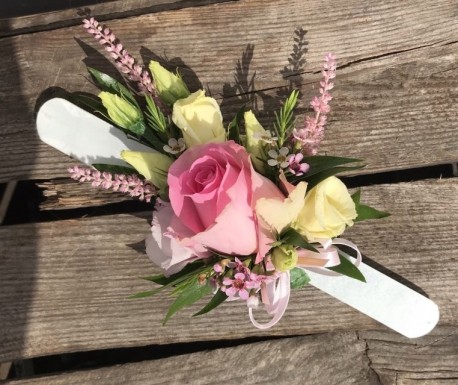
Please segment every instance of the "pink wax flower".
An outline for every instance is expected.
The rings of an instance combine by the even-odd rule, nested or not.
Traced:
[[[230,255],[249,255],[255,253],[260,249],[265,250],[267,245],[259,245],[265,238],[260,236],[255,211],[256,202],[260,197],[284,199],[283,194],[270,180],[255,172],[246,149],[232,141],[194,146],[183,153],[171,166],[168,173],[169,196],[171,206],[165,205],[159,208],[154,214],[156,227],[163,231],[167,230],[167,236],[171,237],[183,247],[202,255],[205,250],[211,250]],[[168,247],[160,258],[148,253],[153,260],[158,259],[160,265],[165,267],[164,258],[173,254]],[[152,237],[157,246],[150,246],[150,251],[154,248],[156,252],[162,248],[159,237]],[[194,258],[196,254],[185,254],[187,260]]]
[[[249,273],[247,269],[247,273],[239,272],[235,273],[234,278],[225,277],[222,283],[221,290],[226,293],[229,298],[239,297],[244,300],[249,300],[249,291],[253,289],[259,289],[262,281],[266,276],[259,276],[253,273]]]
[[[289,166],[288,169],[291,173],[297,176],[301,176],[302,175],[308,171],[310,167],[309,164],[305,163],[301,163],[304,157],[302,153],[298,153],[294,155],[291,155],[288,159]]]

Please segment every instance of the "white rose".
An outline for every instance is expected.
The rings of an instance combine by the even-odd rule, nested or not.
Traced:
[[[346,226],[353,226],[353,221],[357,216],[355,205],[344,183],[335,177],[329,177],[321,182],[306,194],[304,205],[299,214],[294,227],[310,241],[314,241],[318,239],[331,238],[338,236],[344,232]]]
[[[205,96],[205,91],[200,90],[184,98],[175,102],[173,106],[172,120],[181,130],[187,147],[203,144],[212,143],[223,143],[226,139],[226,133],[222,121],[222,115],[218,104],[215,99]]]

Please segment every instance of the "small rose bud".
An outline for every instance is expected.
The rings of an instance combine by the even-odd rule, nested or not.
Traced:
[[[294,247],[289,245],[282,245],[274,248],[271,254],[272,263],[273,263],[276,269],[283,272],[291,269],[295,267],[298,259],[298,255]]]

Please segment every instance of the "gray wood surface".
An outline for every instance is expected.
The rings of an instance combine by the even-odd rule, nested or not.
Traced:
[[[458,375],[458,329],[456,325],[452,327],[438,327],[428,335],[418,339],[410,340],[389,331],[364,331],[358,332],[359,338],[367,342],[367,354],[370,361],[370,367],[376,373],[381,384],[386,385],[453,385],[457,383]]]
[[[42,384],[96,384],[100,385],[111,384],[191,384],[195,385],[214,384],[286,384],[293,385],[306,384],[329,385],[337,384],[347,385],[368,384],[370,376],[369,361],[365,354],[365,342],[357,338],[355,333],[321,335],[275,340],[238,346],[233,348],[219,349],[171,357],[154,361],[145,361],[137,363],[82,372],[64,374],[27,381],[6,382],[11,385]],[[336,355],[336,351],[346,352],[342,355]]]
[[[439,327],[429,335],[419,339],[411,340],[401,337],[390,331],[370,331],[322,334],[271,340],[232,347],[186,354],[162,359],[109,367],[80,372],[66,373],[29,380],[5,382],[9,385],[32,385],[47,384],[51,385],[96,383],[100,385],[133,383],[138,384],[219,384],[224,383],[229,385],[244,384],[283,384],[344,385],[348,384],[363,385],[455,385],[458,374],[456,363],[458,359],[458,330],[454,327]]]
[[[148,229],[147,220],[151,214],[146,212],[140,218],[130,215],[120,215],[14,226],[0,228],[0,237],[3,241],[0,246],[0,280],[2,287],[0,294],[0,323],[3,327],[0,331],[0,361],[24,357],[125,346],[240,338],[252,336],[299,335],[345,330],[385,329],[374,321],[312,287],[293,293],[287,312],[281,322],[270,330],[262,332],[252,327],[247,316],[244,304],[237,302],[225,304],[205,317],[194,319],[188,317],[202,305],[195,306],[174,318],[165,327],[159,326],[171,300],[165,296],[136,300],[126,299],[130,294],[151,288],[150,284],[137,278],[154,271],[144,253],[143,241]],[[450,179],[368,187],[363,190],[363,201],[392,213],[391,217],[380,221],[361,223],[348,231],[344,236],[358,244],[364,255],[393,272],[396,279],[407,280],[423,290],[441,308],[441,325],[456,326],[458,297],[457,283],[458,217],[458,179]]]
[[[46,12],[10,18],[3,18],[0,14],[0,37],[9,36],[45,30],[55,29],[61,27],[80,24],[82,18],[90,15],[96,17],[101,20],[130,17],[167,10],[179,9],[192,6],[201,6],[217,2],[232,1],[238,0],[117,0],[115,1],[102,1],[92,5],[77,7],[73,6],[72,8]]]
[[[101,349],[150,345],[155,350],[170,344],[230,340],[240,345],[148,361],[7,382],[13,384],[238,384],[292,384],[455,385],[458,380],[458,178],[373,186],[363,188],[363,201],[393,214],[387,219],[359,224],[345,233],[345,237],[358,244],[368,263],[425,294],[438,304],[441,312],[440,325],[427,336],[413,340],[406,339],[312,287],[294,292],[283,320],[271,330],[261,332],[251,326],[243,303],[227,303],[201,319],[190,317],[203,303],[182,312],[164,327],[160,324],[172,299],[164,295],[135,301],[126,296],[153,287],[138,277],[157,272],[146,257],[143,244],[151,213],[111,215],[0,227],[0,363],[24,358]],[[194,91],[200,84],[219,100],[227,120],[245,103],[256,110],[262,123],[267,124],[291,85],[301,88],[300,117],[307,113],[309,100],[317,91],[321,60],[326,52],[336,53],[339,67],[331,115],[323,150],[330,154],[363,158],[369,167],[357,173],[370,173],[458,162],[458,31],[456,2],[446,0],[398,1],[337,0],[333,2],[290,0],[197,0],[118,0],[88,7],[92,14],[107,22],[133,55],[147,62],[158,55],[180,70]],[[37,179],[48,197],[40,209],[72,208],[125,200],[125,196],[96,190],[87,185],[68,184],[66,169],[73,161],[39,141],[34,130],[37,107],[59,87],[74,91],[97,92],[86,80],[85,64],[115,74],[99,47],[77,22],[86,10],[72,9],[0,21],[0,181]],[[304,28],[305,63],[300,64],[291,59],[299,27]],[[252,343],[250,336],[265,340]]]
[[[110,190],[106,190],[102,188],[93,188],[90,183],[79,183],[71,179],[55,179],[53,180],[37,183],[37,185],[43,192],[44,199],[40,204],[40,210],[52,210],[69,209],[85,207],[92,207],[112,203],[130,201],[133,199],[128,194],[116,192]]]
[[[336,155],[355,156],[365,159],[369,166],[364,173],[453,162],[458,161],[458,136],[456,130],[458,119],[457,96],[456,37],[458,30],[453,2],[428,0],[420,9],[415,0],[400,2],[394,0],[375,5],[357,1],[334,2],[330,11],[319,1],[309,1],[305,7],[302,1],[269,1],[253,0],[225,3],[158,13],[120,20],[112,20],[109,24],[134,55],[140,50],[147,61],[152,57],[151,51],[167,57],[181,67],[184,77],[196,87],[195,76],[219,99],[224,95],[223,107],[228,116],[252,97],[253,87],[235,87],[234,75],[248,84],[253,75],[257,109],[266,112],[260,114],[263,122],[269,119],[282,98],[278,98],[279,87],[289,85],[280,73],[288,63],[293,47],[294,31],[300,26],[307,31],[304,39],[308,42],[307,63],[291,73],[288,79],[302,85],[303,97],[299,110],[304,112],[312,95],[317,92],[320,64],[324,53],[331,51],[337,55],[340,67],[331,120],[323,150]],[[70,91],[96,91],[85,79],[84,57],[89,65],[111,72],[107,62],[99,53],[97,44],[79,26],[0,39],[0,51],[9,52],[0,63],[0,93],[7,96],[9,103],[0,104],[0,163],[0,181],[35,178],[46,179],[66,175],[65,169],[72,161],[39,141],[35,133],[33,112],[39,95],[48,87],[63,87]],[[240,66],[243,70],[236,74],[237,61],[241,61],[244,50],[253,51],[251,61]]]

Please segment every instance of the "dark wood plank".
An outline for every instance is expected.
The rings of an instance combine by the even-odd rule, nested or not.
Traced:
[[[257,109],[266,111],[260,114],[263,122],[268,121],[281,100],[277,94],[284,92],[278,88],[289,84],[280,73],[287,65],[293,46],[294,30],[300,25],[307,31],[308,50],[306,66],[291,72],[289,78],[300,83],[304,96],[299,110],[303,113],[316,89],[320,63],[325,52],[333,51],[339,59],[340,70],[333,106],[334,110],[322,150],[338,155],[362,157],[370,164],[364,172],[374,172],[458,161],[457,108],[458,70],[456,66],[456,36],[458,29],[454,16],[454,5],[448,1],[429,1],[420,8],[415,0],[400,2],[394,0],[375,5],[371,2],[341,1],[333,4],[332,12],[325,12],[321,1],[310,1],[304,9],[302,1],[271,1],[251,0],[178,10],[113,21],[109,24],[134,55],[140,48],[144,58],[148,60],[153,56],[149,50],[168,57],[173,63],[181,67],[185,78],[196,86],[195,76],[219,99],[224,95],[223,106],[228,117],[243,103],[251,100],[253,88],[235,87],[234,70],[244,50],[251,52],[252,58],[242,65],[237,77],[249,81],[253,75]],[[65,176],[65,168],[73,161],[38,141],[35,133],[33,112],[39,94],[49,87],[61,86],[70,91],[95,91],[84,79],[85,68],[81,60],[88,54],[87,64],[109,72],[110,68],[96,50],[96,46],[80,27],[68,28],[1,39],[0,50],[6,53],[0,67],[1,78],[0,93],[8,97],[9,103],[0,105],[0,133],[3,139],[0,145],[0,180],[21,179],[46,179]],[[83,52],[73,37],[82,40]]]
[[[100,188],[93,188],[90,183],[79,183],[71,179],[59,179],[57,180],[42,182],[37,184],[43,191],[44,201],[40,203],[40,210],[52,210],[69,209],[85,207],[90,207],[132,200],[133,198],[126,194]]]
[[[370,331],[358,332],[359,337],[366,341],[368,348],[367,353],[371,363],[371,367],[378,375],[383,385],[449,385],[456,384],[458,377],[458,327],[438,327],[428,335],[419,339],[411,340],[387,331]]]
[[[179,342],[243,338],[253,336],[275,336],[298,335],[344,330],[385,329],[374,321],[312,287],[293,292],[289,307],[282,321],[270,330],[261,332],[250,325],[244,304],[237,302],[225,304],[205,317],[194,319],[189,318],[201,305],[195,306],[174,318],[165,327],[159,326],[170,301],[165,295],[141,300],[130,300],[127,296],[138,291],[147,290],[152,286],[138,278],[154,271],[143,251],[143,240],[148,230],[147,219],[152,214],[146,213],[141,217],[121,215],[14,226],[0,228],[0,309],[0,342],[0,362],[5,360],[75,351]],[[392,216],[384,220],[362,223],[349,230],[344,236],[357,244],[365,255],[422,289],[441,309],[441,325],[456,326],[458,259],[458,240],[456,236],[458,228],[458,179],[453,179],[366,187],[363,192],[363,201],[391,212]]]
[[[324,384],[425,385],[449,385],[456,384],[458,355],[458,330],[454,327],[438,327],[430,335],[414,340],[410,340],[388,331],[372,331],[323,334],[272,340],[227,348],[182,355],[151,361],[147,361],[86,371],[80,371],[26,380],[5,382],[9,385],[70,384],[96,383],[101,385],[133,383],[140,384],[214,384],[217,377],[218,383],[233,384],[245,383],[268,384]]]
[[[94,1],[95,4],[84,6],[76,6],[74,2],[70,2],[70,8],[64,9],[8,18],[0,17],[0,37],[9,36],[52,29],[79,24],[83,17],[94,16],[101,20],[113,19],[137,16],[148,13],[153,13],[168,10],[174,10],[192,6],[201,6],[213,3],[238,0],[119,0],[115,1]]]
[[[182,355],[156,360],[86,371],[82,371],[28,380],[6,382],[5,385],[72,384],[85,384],[96,383],[100,385],[108,384],[112,385],[129,383],[157,385],[162,384],[189,384],[198,385],[223,383],[228,385],[249,384],[267,384],[290,385],[312,383],[316,385],[335,384],[348,385],[352,384],[356,385],[369,384],[370,372],[365,354],[365,342],[357,339],[354,333],[311,336],[274,340],[228,348]]]

